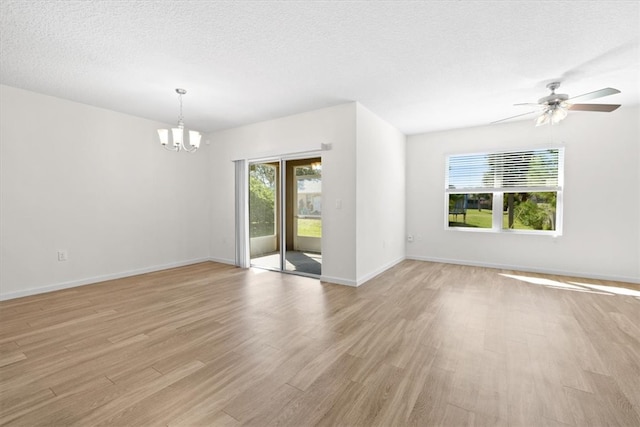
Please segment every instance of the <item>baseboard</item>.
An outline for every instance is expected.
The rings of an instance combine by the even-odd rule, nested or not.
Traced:
[[[640,278],[622,276],[600,275],[563,270],[544,269],[532,268],[524,266],[503,264],[486,263],[463,260],[416,256],[408,256],[399,258],[356,280],[351,280],[323,275],[319,279],[324,282],[354,287],[358,287],[406,259],[412,260],[481,267],[537,273],[587,278],[599,280],[606,280],[640,284]],[[0,301],[7,300],[59,290],[92,284],[153,272],[209,261],[232,265],[235,265],[235,260],[210,257],[207,257],[147,267],[139,269],[59,283],[0,295]]]
[[[210,261],[225,264],[232,265],[236,265],[235,259],[226,259],[220,258],[210,257],[206,260]]]
[[[393,267],[407,258],[403,256],[379,268],[374,271],[363,276],[357,279],[356,286],[360,286],[375,277],[381,274],[387,270]]]
[[[321,275],[320,280],[321,282],[325,282],[335,284],[347,286],[356,287],[358,286],[356,281],[354,280],[350,280],[334,277],[323,275]]]
[[[99,283],[105,281],[118,279],[153,272],[204,262],[211,261],[225,263],[224,261],[211,259],[207,257],[153,266],[111,274],[64,282],[26,290],[4,294],[0,294],[0,301],[13,299],[65,289],[81,286]]]
[[[591,274],[583,271],[578,272],[565,270],[544,269],[515,265],[487,263],[464,260],[439,258],[433,257],[411,256],[407,256],[406,259],[411,260],[424,261],[449,264],[464,265],[489,268],[507,270],[512,270],[525,272],[545,274],[565,276],[599,280],[604,280],[640,284],[640,278],[622,276],[604,275]]]
[[[404,256],[388,263],[383,266],[378,268],[374,271],[367,274],[361,277],[356,280],[351,280],[340,278],[323,275],[321,277],[321,281],[336,284],[354,287],[358,287],[401,262],[406,259]]]

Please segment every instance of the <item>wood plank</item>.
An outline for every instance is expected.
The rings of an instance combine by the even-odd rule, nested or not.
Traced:
[[[356,426],[421,425],[640,425],[640,299],[633,295],[640,287],[633,284],[406,260],[358,288],[338,286],[308,278],[269,272],[262,273],[209,262],[17,299],[0,302],[0,425],[13,425],[345,425]]]

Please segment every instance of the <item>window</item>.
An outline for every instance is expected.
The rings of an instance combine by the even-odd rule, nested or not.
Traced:
[[[564,156],[564,148],[548,148],[527,150],[469,154],[448,156],[445,180],[445,205],[447,218],[446,223],[448,228],[485,230],[494,231],[512,231],[561,234],[563,170]]]

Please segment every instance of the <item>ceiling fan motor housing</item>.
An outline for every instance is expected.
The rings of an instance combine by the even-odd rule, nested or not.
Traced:
[[[558,104],[567,100],[568,100],[568,95],[566,94],[558,94],[552,93],[552,94],[545,97],[539,99],[537,103],[544,104],[553,105]]]
[[[552,82],[547,85],[547,88],[551,90],[551,94],[541,98],[538,101],[539,104],[556,105],[560,104],[562,102],[566,101],[570,97],[565,93],[556,93],[556,89],[560,88],[560,82]]]
[[[551,90],[551,94],[545,97],[540,98],[538,101],[539,104],[557,105],[569,99],[567,94],[556,94],[555,91],[560,85],[560,82],[552,82],[547,85],[547,88]]]

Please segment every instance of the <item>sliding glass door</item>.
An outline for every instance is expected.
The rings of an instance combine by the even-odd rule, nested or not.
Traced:
[[[321,249],[322,227],[322,170],[320,158],[282,160],[249,164],[249,215],[250,257],[252,266],[312,276],[320,276],[322,261]]]

